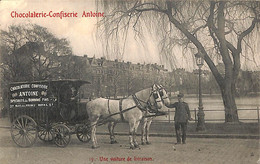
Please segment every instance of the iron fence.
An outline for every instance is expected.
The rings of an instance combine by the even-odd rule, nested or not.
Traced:
[[[242,121],[251,122],[256,122],[260,123],[260,118],[259,107],[255,107],[257,108],[249,109],[238,109],[238,112],[243,111],[252,111],[253,113],[250,112],[250,114],[256,116],[256,118],[239,118],[239,121],[244,122]],[[160,119],[162,118],[155,119],[155,121],[162,122],[174,122],[174,116],[175,110],[169,109],[168,110],[168,115],[166,117],[168,118]],[[198,109],[194,108],[193,110],[190,110],[192,116],[194,116],[192,122],[196,122],[198,121],[197,112],[198,114]],[[225,117],[217,119],[216,118],[212,119],[205,119],[205,122],[225,122]],[[223,110],[204,110],[203,109],[204,113],[222,112],[223,116],[225,113],[225,111]]]

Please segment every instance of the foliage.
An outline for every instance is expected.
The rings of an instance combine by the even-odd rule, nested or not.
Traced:
[[[65,39],[58,39],[45,28],[34,24],[27,25],[13,25],[9,27],[7,31],[1,30],[1,48],[1,55],[3,56],[2,61],[3,62],[2,66],[8,73],[6,78],[9,81],[34,80],[41,80],[53,78],[57,76],[58,72],[59,63],[57,62],[58,56],[67,55],[71,55],[71,50],[69,46],[69,42]],[[23,74],[26,72],[23,70],[27,70],[27,74]]]
[[[227,122],[238,121],[237,109],[234,97],[236,90],[235,86],[241,66],[241,57],[244,53],[247,59],[250,54],[253,62],[255,58],[254,53],[258,45],[255,43],[257,38],[252,36],[259,35],[259,31],[256,27],[260,21],[260,2],[256,1],[248,1],[244,2],[232,1],[180,1],[168,0],[158,1],[154,0],[146,1],[137,0],[135,1],[100,1],[104,8],[109,15],[100,22],[100,27],[101,33],[106,42],[106,50],[114,54],[123,55],[127,39],[130,32],[129,28],[132,27],[139,39],[144,40],[147,35],[148,30],[151,35],[155,35],[161,42],[158,46],[161,50],[160,56],[162,60],[166,60],[170,61],[172,66],[175,66],[177,57],[176,52],[176,46],[180,46],[182,51],[186,58],[198,52],[205,60],[221,90],[226,113],[225,117]],[[225,66],[225,71],[222,75],[216,67],[216,63],[221,59]]]
[[[64,55],[71,55],[71,49],[69,46],[69,42],[65,39],[59,39],[56,37],[45,28],[38,25],[32,24],[25,24],[21,25],[13,25],[9,26],[7,30],[1,30],[1,40],[0,45],[1,63],[0,67],[1,71],[1,86],[4,103],[5,107],[8,94],[7,88],[10,82],[21,81],[43,80],[59,78],[61,70],[59,59],[58,57]]]

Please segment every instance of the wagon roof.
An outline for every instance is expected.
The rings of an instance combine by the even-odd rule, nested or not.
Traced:
[[[23,84],[42,83],[50,83],[48,84],[53,85],[57,86],[62,85],[66,83],[75,85],[76,86],[80,86],[84,84],[90,84],[90,82],[84,80],[74,79],[64,79],[60,80],[47,80],[37,81],[33,81],[17,82],[13,82],[9,84],[12,85]]]

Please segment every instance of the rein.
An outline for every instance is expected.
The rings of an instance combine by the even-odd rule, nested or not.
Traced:
[[[149,98],[146,103],[144,100],[138,99],[136,95],[134,94],[132,95],[134,102],[135,100],[136,105],[140,110],[144,112],[144,111],[146,112],[148,111],[150,113],[155,113],[159,110],[156,110],[156,111],[152,109],[152,105],[153,106],[150,101],[150,98],[154,93],[153,87],[152,90],[149,96]],[[162,101],[163,102],[162,98],[161,97],[161,101],[156,101],[156,99],[154,96],[155,102],[155,107],[158,108],[158,107],[157,103]],[[141,102],[146,104],[147,106],[148,107],[144,107],[141,103]],[[156,86],[159,90],[160,92],[160,88],[157,86]],[[157,89],[156,91],[158,91]]]
[[[137,107],[142,111],[146,111],[146,107],[143,107],[141,103],[142,101],[144,103],[148,103],[144,101],[137,98],[137,97],[134,93],[132,96],[134,101],[136,105],[136,107]],[[141,102],[140,102],[140,101],[141,101]]]
[[[166,89],[161,85],[157,85],[156,83],[157,91],[159,91],[159,94],[161,98],[161,100],[163,103],[164,104],[165,104],[164,100],[167,99],[168,99],[168,95],[167,94],[165,95],[163,91],[164,90]],[[148,108],[147,112],[151,113],[155,113],[155,114],[147,116],[143,116],[146,117],[150,117],[159,116],[166,115],[167,113],[157,110],[156,111],[152,109],[151,110],[151,105],[148,105],[147,108]],[[160,102],[159,100],[158,102]]]
[[[97,126],[102,125],[107,122],[104,121],[106,120],[115,115],[116,115],[120,114],[122,121],[124,121],[123,114],[124,113],[130,110],[135,108],[136,107],[138,106],[135,106],[122,110],[122,104],[121,107],[119,106],[121,109],[120,111],[115,113],[111,114],[108,116],[102,119],[102,121],[95,124],[95,125],[99,125]],[[123,101],[123,99],[120,99],[120,101]],[[92,126],[94,126],[93,124]]]
[[[146,118],[157,116],[169,115],[168,114],[167,112],[158,111],[154,114],[152,115],[142,116]]]
[[[152,106],[152,105],[150,101],[150,98],[154,93],[153,89],[150,94],[149,98],[146,103],[144,100],[138,99],[136,95],[134,93],[132,96],[134,101],[136,105],[126,109],[122,110],[122,101],[125,99],[120,99],[119,102],[119,112],[118,112],[111,114],[111,112],[109,104],[109,98],[108,101],[108,105],[107,103],[108,111],[110,115],[105,118],[103,118],[102,122],[96,123],[99,125],[100,125],[104,124],[105,120],[106,120],[115,115],[120,114],[121,120],[124,121],[125,121],[124,116],[123,118],[123,113],[124,113],[130,110],[135,108],[136,107],[137,107],[143,112],[156,113],[157,116],[158,111],[159,110],[155,111],[151,108]],[[159,102],[163,101],[164,100],[158,101],[156,101],[156,98],[154,98],[155,100],[155,105],[157,108],[157,102]],[[144,107],[141,103],[145,103],[147,106],[148,107]],[[158,86],[157,85],[157,89],[160,89]],[[155,90],[157,91],[159,90]]]

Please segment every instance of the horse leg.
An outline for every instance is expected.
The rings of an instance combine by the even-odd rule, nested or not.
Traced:
[[[108,124],[108,128],[110,137],[110,142],[112,145],[112,139],[113,141],[114,137],[112,133],[112,126],[113,122],[109,122]]]
[[[118,143],[115,138],[114,131],[115,127],[117,123],[115,121],[112,126],[112,134],[114,138],[114,142],[113,140],[114,143]]]
[[[97,126],[95,126],[94,133],[95,134],[94,137],[96,147],[94,148],[98,148],[99,146],[97,142],[96,132],[97,128]]]
[[[95,133],[96,125],[93,125],[96,123],[91,123],[91,135],[92,147],[93,149],[97,147]]]
[[[136,121],[134,128],[133,140],[135,148],[139,148],[139,145],[136,139],[137,130],[140,123],[140,121]]]
[[[136,124],[132,121],[133,122],[129,121],[129,139],[130,147],[131,149],[135,149],[134,142],[133,143],[134,129],[134,124]]]
[[[147,118],[143,118],[142,122],[141,131],[141,144],[144,145],[145,145],[146,141],[145,143],[146,130],[147,122]]]
[[[149,140],[149,132],[150,126],[152,122],[152,118],[151,118],[147,121],[147,125],[145,131],[146,129],[146,137],[145,135],[146,139],[146,144],[151,144],[151,142]]]
[[[91,121],[91,134],[92,148],[94,149],[99,147],[97,143],[96,134],[96,128],[97,124],[96,126],[98,119],[98,117],[95,121]]]
[[[110,122],[109,121],[108,126],[110,137],[110,143],[113,144],[118,143],[115,139],[114,132],[114,128],[116,124],[115,122]]]

